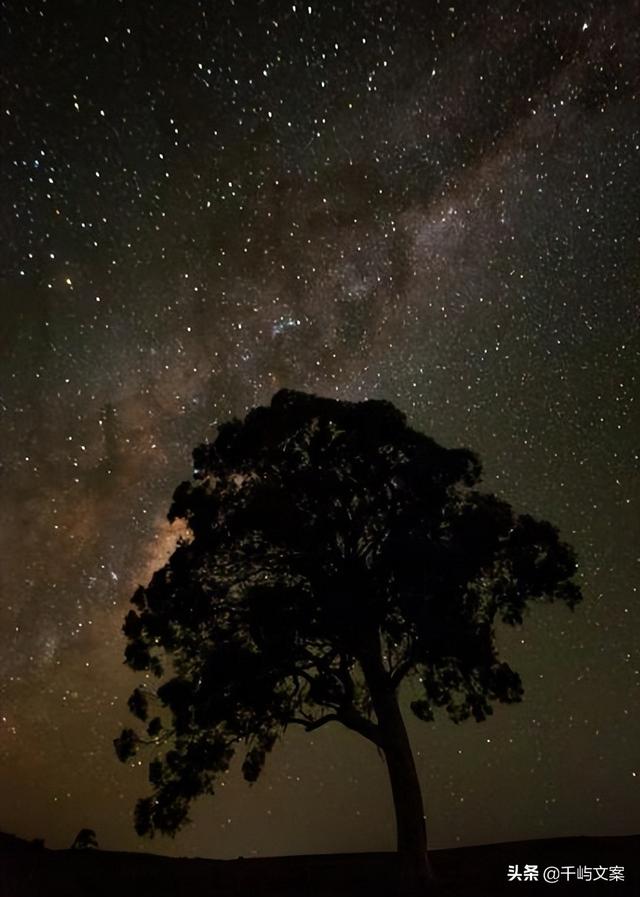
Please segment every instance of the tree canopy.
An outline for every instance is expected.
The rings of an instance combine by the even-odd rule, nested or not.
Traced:
[[[134,596],[125,624],[127,665],[163,680],[154,691],[150,677],[130,695],[129,709],[145,725],[143,733],[126,728],[115,743],[119,758],[127,761],[143,743],[153,745],[148,774],[153,794],[137,803],[135,821],[139,834],[174,833],[187,821],[190,802],[202,793],[210,793],[237,749],[243,752],[243,774],[250,783],[258,778],[268,753],[291,724],[310,730],[338,721],[376,744],[390,758],[400,723],[391,703],[403,679],[412,677],[420,691],[410,708],[419,719],[429,721],[440,707],[457,723],[469,717],[482,721],[496,703],[521,701],[523,690],[519,675],[497,656],[495,623],[520,624],[528,604],[558,600],[573,608],[582,596],[574,580],[575,556],[551,524],[514,511],[504,500],[478,491],[481,469],[477,455],[466,449],[447,449],[407,425],[405,416],[388,401],[343,402],[282,389],[270,403],[221,426],[214,442],[194,449],[194,478],[176,489],[168,519],[183,521],[188,531],[167,563]]]

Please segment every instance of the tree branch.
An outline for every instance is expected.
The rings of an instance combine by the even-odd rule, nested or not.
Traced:
[[[402,680],[414,665],[415,661],[410,652],[409,657],[399,663],[394,670],[390,677],[391,684],[395,691]]]
[[[314,720],[309,720],[297,718],[291,718],[286,721],[286,725],[291,724],[298,724],[303,726],[307,732],[311,732],[332,721],[340,721],[338,714],[328,714]]]
[[[377,725],[363,717],[352,707],[343,707],[336,713],[327,714],[314,720],[295,717],[287,719],[285,725],[294,724],[301,725],[308,732],[318,729],[327,723],[335,721],[340,722],[346,727],[358,733],[379,747],[384,745]]]
[[[378,747],[383,747],[383,741],[378,725],[362,716],[352,707],[341,708],[337,715],[337,719],[347,727],[357,732],[373,743]]]
[[[169,730],[162,730],[157,737],[150,737],[146,738],[138,737],[138,743],[147,746],[153,745],[154,746],[160,746],[165,744],[173,738],[175,734],[175,729],[171,729]]]
[[[305,680],[309,685],[313,685],[315,681],[315,677],[312,676],[303,669],[297,669],[295,673],[296,678],[299,676]]]
[[[304,647],[301,651],[308,661],[310,666],[314,667],[318,670],[324,672],[331,672],[331,663],[337,652],[334,650],[327,651],[323,654],[316,654]]]
[[[350,704],[352,704],[354,699],[354,683],[350,673],[349,663],[344,653],[341,653],[339,659],[339,668],[337,674],[344,688],[346,701]]]

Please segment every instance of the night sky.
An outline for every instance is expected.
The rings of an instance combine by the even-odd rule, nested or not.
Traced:
[[[124,666],[122,624],[133,589],[163,563],[176,539],[165,518],[175,485],[191,475],[191,448],[215,434],[217,423],[264,403],[282,386],[350,400],[385,397],[405,411],[412,425],[448,446],[468,445],[484,459],[484,484],[521,510],[553,521],[578,552],[584,601],[576,610],[540,605],[519,629],[498,632],[504,656],[522,675],[526,698],[483,723],[410,722],[433,847],[566,835],[631,833],[640,830],[640,612],[638,604],[638,288],[640,272],[640,5],[637,1],[443,2],[173,2],[31,0],[1,3],[0,424],[0,829],[65,848],[84,825],[95,829],[101,847],[214,857],[394,849],[394,822],[385,767],[372,744],[335,725],[312,734],[290,730],[253,788],[234,766],[215,796],[195,805],[192,825],[175,839],[140,840],[133,831],[132,804],[147,792],[146,769],[119,764],[111,742],[132,719],[125,703],[140,677]]]

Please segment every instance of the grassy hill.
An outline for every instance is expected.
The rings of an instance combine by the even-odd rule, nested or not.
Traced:
[[[0,833],[0,897],[183,897],[295,897],[395,897],[396,855],[389,853],[318,855],[229,860],[177,859],[155,855],[95,850],[54,850]],[[495,897],[542,894],[571,895],[640,895],[640,836],[586,837],[518,842],[433,851],[430,857],[439,882],[433,893],[445,897]],[[610,866],[624,866],[624,881],[567,880],[563,874],[557,883],[508,881],[508,866],[517,864],[521,873],[526,864],[538,864],[540,878],[545,867],[604,867],[608,878]]]

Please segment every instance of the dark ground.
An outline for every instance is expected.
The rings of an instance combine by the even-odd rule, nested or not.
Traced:
[[[0,835],[0,897],[131,897],[199,897],[325,897],[395,897],[395,855],[387,853],[301,856],[227,860],[177,859],[153,855],[93,850],[50,850],[7,835]],[[433,893],[445,897],[494,897],[543,894],[569,895],[612,894],[640,896],[640,835],[619,837],[585,837],[517,842],[433,851],[430,858],[439,883]],[[563,874],[557,883],[507,881],[508,866],[518,864],[521,873],[525,864],[538,864],[540,879],[545,867],[601,867],[605,867],[608,877],[610,866],[624,867],[624,881],[567,880]]]

